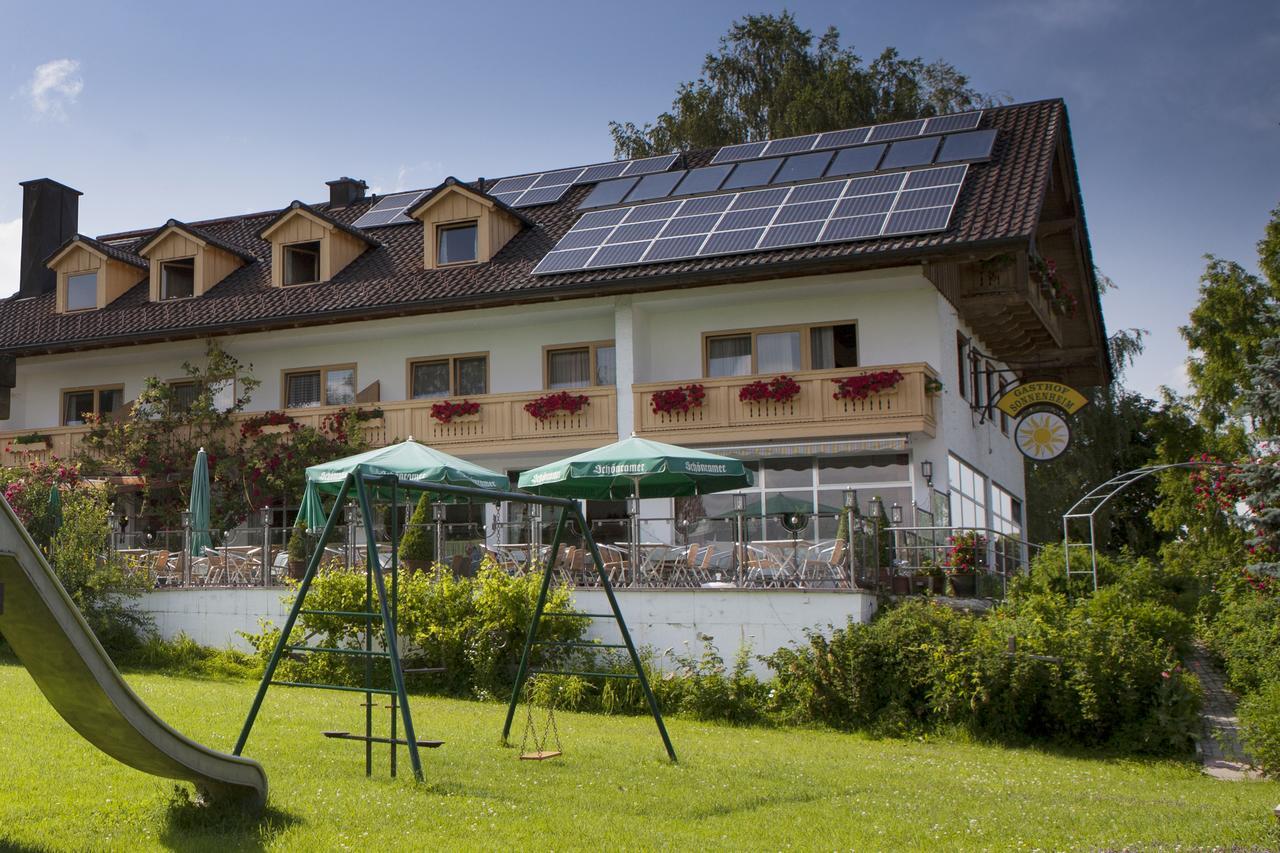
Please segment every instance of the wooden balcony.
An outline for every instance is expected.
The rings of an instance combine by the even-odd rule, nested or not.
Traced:
[[[480,404],[480,412],[443,424],[431,417],[432,399],[362,404],[362,408],[379,407],[384,413],[382,419],[364,422],[365,436],[375,448],[412,436],[416,440],[460,456],[507,451],[574,451],[602,445],[617,439],[617,396],[614,387],[575,389],[589,399],[589,404],[576,414],[559,414],[541,422],[523,409],[525,404],[547,393],[543,391],[483,395],[467,398]],[[33,429],[0,433],[0,466],[23,467],[33,461],[47,462],[52,458],[68,459],[78,451],[90,428],[86,426],[34,429],[50,442],[27,445],[13,444],[15,437],[32,434]],[[323,419],[340,408],[329,406],[285,410],[290,416],[303,425],[319,428]],[[236,417],[241,422],[261,412],[248,412]]]
[[[739,389],[756,380],[773,376],[750,376],[640,384],[634,386],[637,434],[647,438],[676,443],[731,443],[777,439],[802,439],[918,432],[935,435],[935,396],[926,391],[926,380],[938,378],[936,372],[926,364],[919,363],[818,371],[806,371],[789,374],[802,386],[799,394],[786,404],[741,402]],[[895,387],[858,400],[835,399],[836,381],[850,376],[897,369],[904,377]],[[702,406],[685,413],[655,413],[652,406],[652,393],[691,383],[701,384],[707,393]]]

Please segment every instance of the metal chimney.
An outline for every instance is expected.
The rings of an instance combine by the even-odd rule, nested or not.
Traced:
[[[32,297],[54,290],[56,286],[56,274],[45,265],[49,257],[64,243],[76,234],[78,229],[78,199],[83,193],[47,178],[42,178],[19,183],[23,190],[23,210],[20,267],[19,297]]]

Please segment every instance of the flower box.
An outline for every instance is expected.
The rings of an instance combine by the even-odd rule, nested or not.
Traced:
[[[789,403],[798,396],[801,390],[800,384],[790,376],[781,375],[769,380],[756,380],[740,388],[738,393],[739,401],[748,404],[785,404]]]
[[[704,404],[706,394],[704,386],[697,383],[656,391],[651,394],[650,402],[653,413],[671,416],[678,415],[687,415],[694,409],[701,408]]]
[[[266,435],[282,434],[290,431],[292,424],[266,424],[258,428],[259,434]]]
[[[478,402],[466,400],[456,402],[445,400],[431,404],[430,414],[433,419],[443,425],[459,422],[478,421],[481,408]]]
[[[543,395],[526,403],[523,408],[534,418],[543,422],[559,417],[579,414],[590,402],[590,398],[585,395],[577,395],[564,391]]]
[[[872,394],[892,389],[898,385],[904,378],[903,374],[897,370],[875,372],[831,380],[838,387],[832,396],[837,400],[859,401],[865,399]]]

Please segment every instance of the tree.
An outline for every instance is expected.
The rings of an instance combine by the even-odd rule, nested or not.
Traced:
[[[1248,542],[1252,571],[1275,575],[1280,574],[1280,435],[1257,436],[1252,457],[1242,463],[1238,478],[1251,512],[1250,527],[1252,535]],[[1273,337],[1262,343],[1260,356],[1250,367],[1250,390],[1243,396],[1250,415],[1259,423],[1270,424],[1280,423],[1280,337]],[[1280,311],[1269,315],[1273,329],[1280,328]]]
[[[942,60],[926,63],[920,58],[903,59],[894,48],[887,48],[867,66],[851,48],[840,46],[840,32],[832,26],[816,41],[811,31],[800,28],[791,12],[776,15],[749,15],[731,25],[728,33],[721,37],[719,51],[705,56],[700,79],[679,84],[670,112],[661,113],[653,123],[609,122],[617,157],[633,158],[929,116],[992,105],[999,99],[973,90],[967,77]]]
[[[1245,396],[1252,390],[1248,365],[1256,363],[1261,355],[1262,342],[1273,334],[1275,327],[1272,313],[1280,304],[1280,206],[1273,210],[1262,239],[1257,245],[1261,276],[1251,273],[1238,263],[1208,255],[1206,269],[1201,278],[1198,303],[1191,313],[1188,324],[1179,329],[1193,353],[1187,364],[1193,399],[1205,424],[1215,430],[1241,417]],[[1252,424],[1273,431],[1280,429],[1280,424],[1273,420],[1268,423]]]

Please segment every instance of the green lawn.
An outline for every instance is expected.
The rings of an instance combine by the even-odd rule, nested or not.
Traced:
[[[517,761],[516,751],[498,746],[503,706],[423,697],[413,703],[418,734],[448,741],[440,750],[424,751],[427,784],[388,779],[384,752],[372,780],[364,779],[361,744],[324,740],[321,729],[360,727],[359,695],[272,688],[246,753],[264,763],[271,782],[270,809],[253,821],[186,805],[173,785],[116,764],[80,740],[44,701],[21,667],[0,663],[0,849],[264,849],[585,848],[851,848],[1040,849],[1199,846],[1277,848],[1280,837],[1271,809],[1280,801],[1280,785],[1269,782],[1231,783],[1209,780],[1188,763],[1099,759],[937,740],[879,740],[821,731],[741,729],[677,720],[668,721],[682,763],[668,765],[651,719],[559,714],[566,756],[542,763]],[[163,718],[183,732],[215,748],[230,749],[252,696],[253,684],[131,675],[129,681]]]

